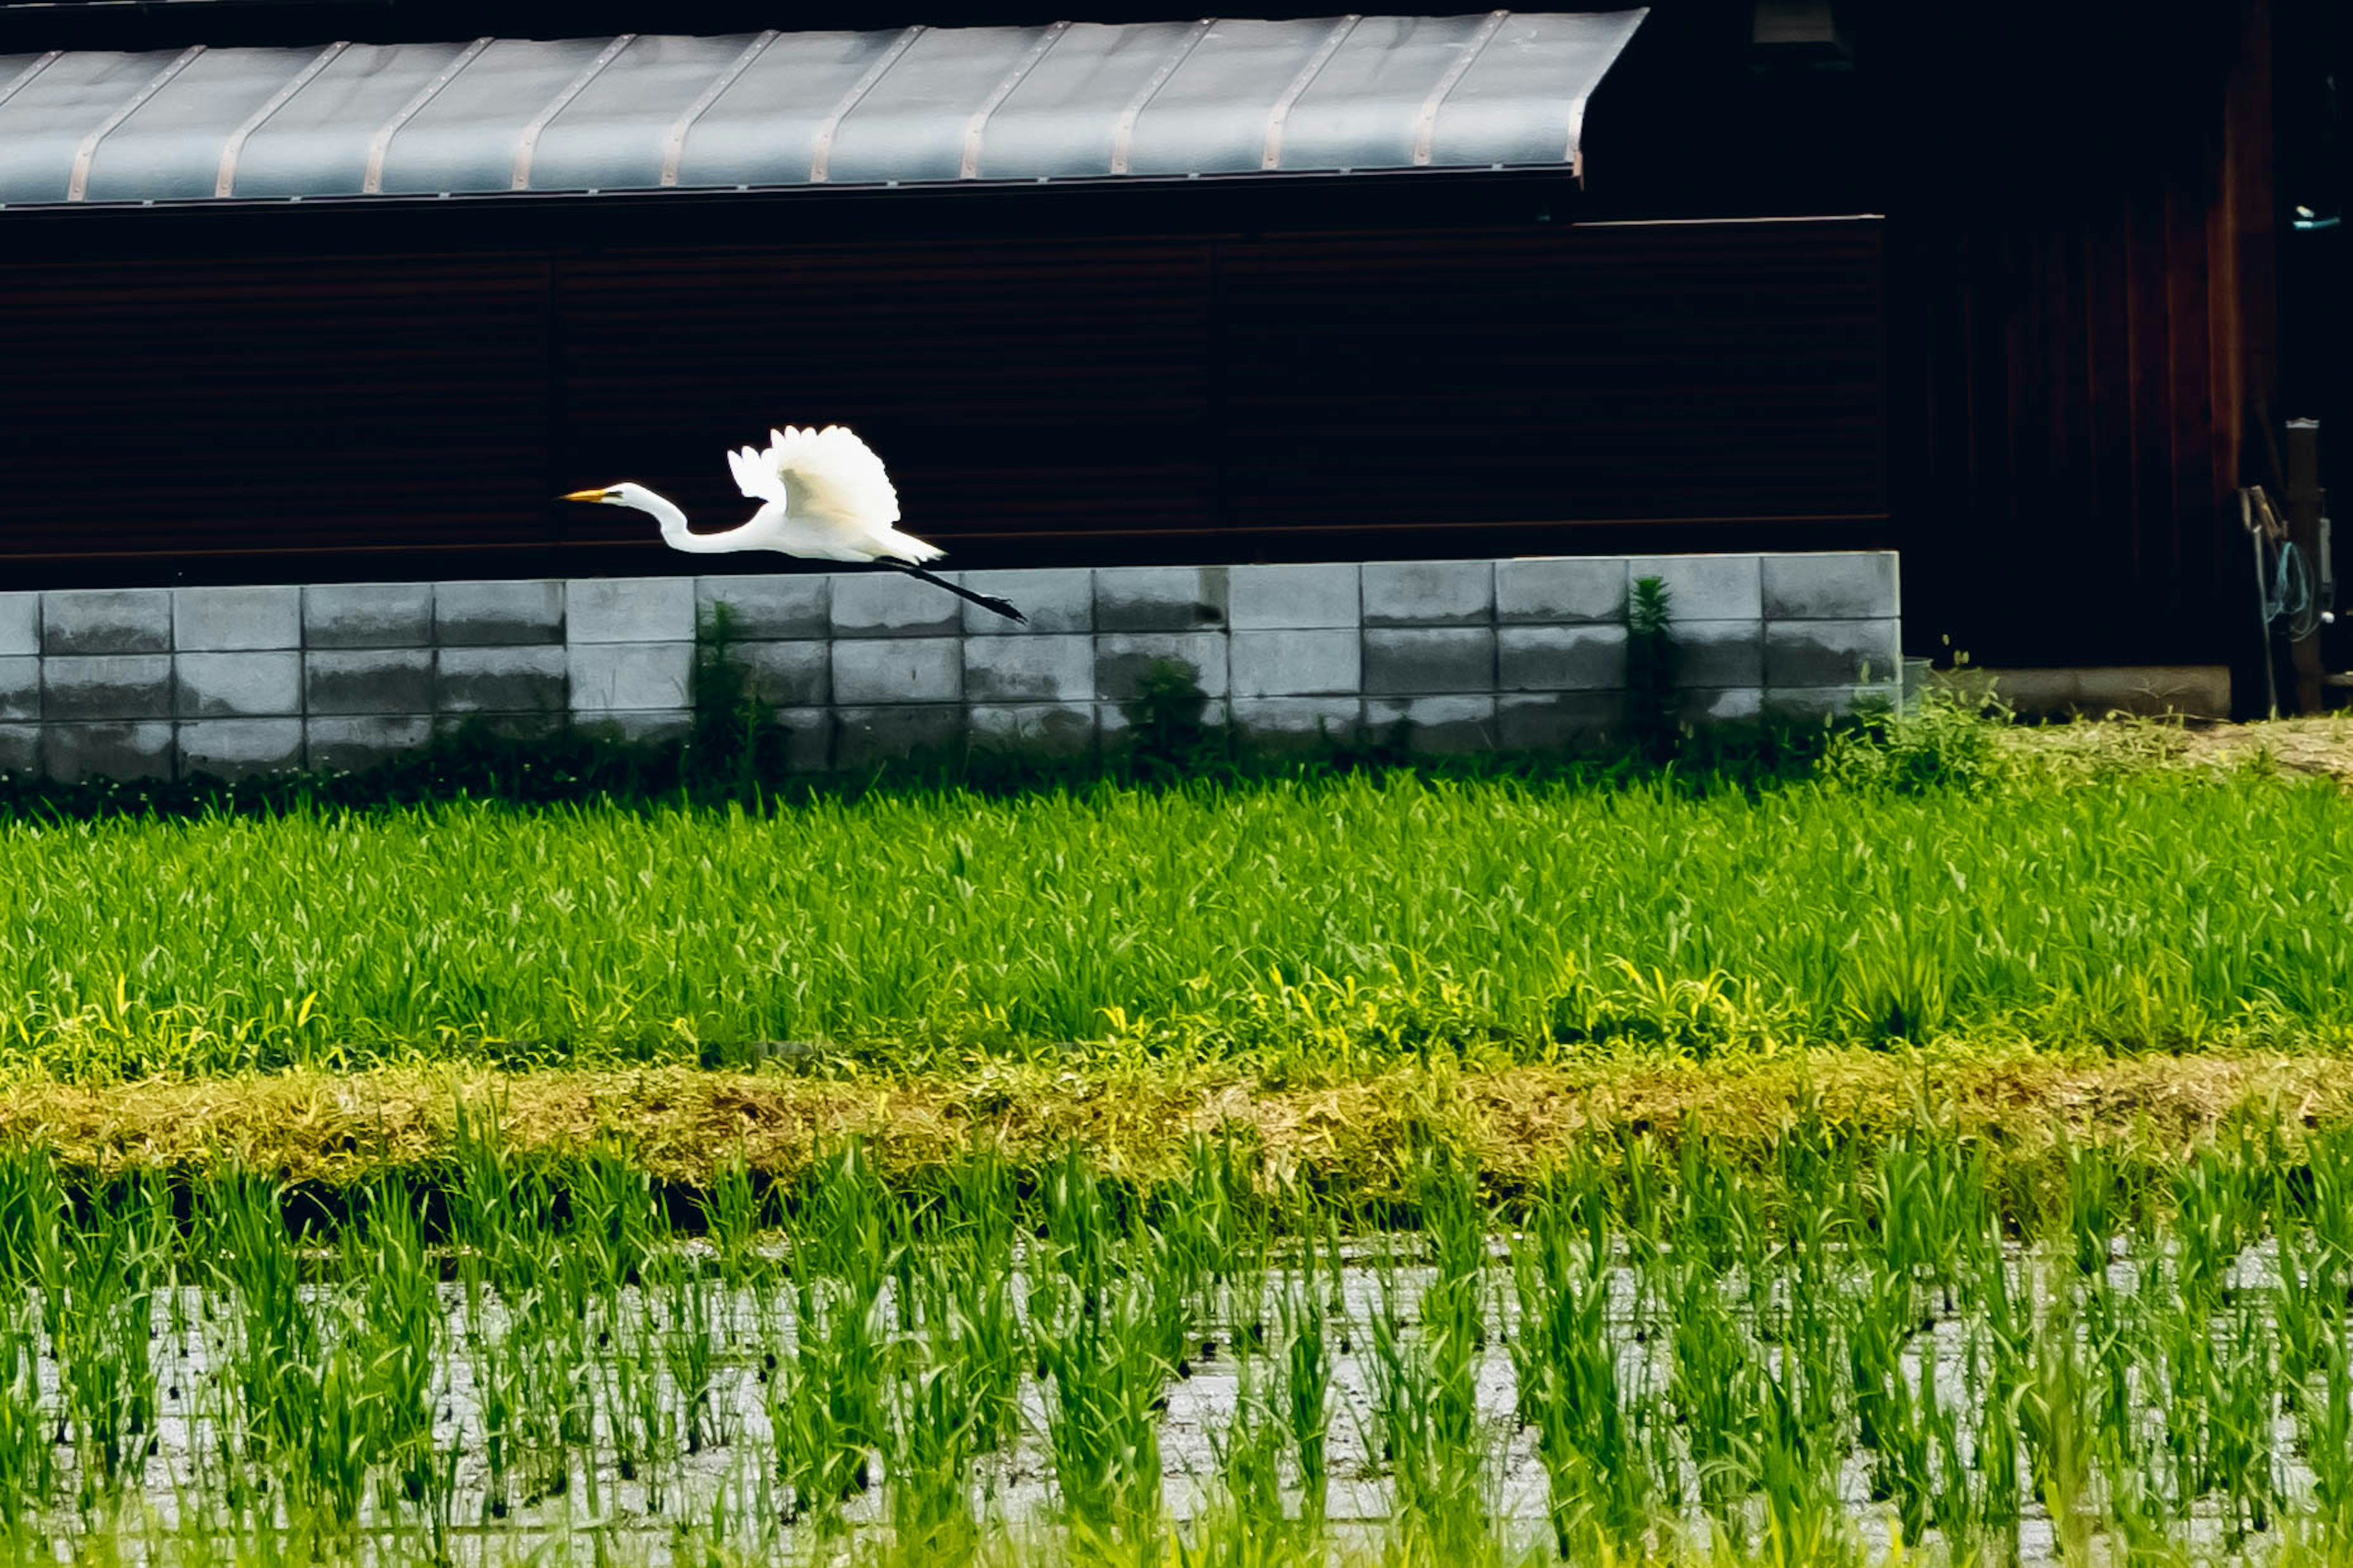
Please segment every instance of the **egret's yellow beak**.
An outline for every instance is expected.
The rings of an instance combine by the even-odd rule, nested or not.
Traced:
[[[567,493],[560,499],[566,501],[593,502],[602,502],[610,492],[608,489],[597,488]]]

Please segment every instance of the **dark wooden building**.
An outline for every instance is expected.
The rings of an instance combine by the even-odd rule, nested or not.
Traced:
[[[17,6],[0,0],[0,566],[11,585],[659,573],[673,565],[640,519],[553,503],[564,489],[636,477],[716,521],[740,512],[720,452],[784,422],[853,424],[892,464],[913,526],[967,566],[1884,546],[1905,552],[1907,641],[1997,665],[2249,662],[2253,586],[2234,489],[2279,480],[2279,426],[2306,414],[2343,438],[2342,160],[2327,91],[2346,73],[2347,21],[2320,0],[2208,0],[2168,29],[2114,4],[2037,11],[1782,0],[1661,0],[1646,13],[1556,19],[1318,19],[1255,36],[1181,26],[1138,0],[1089,6],[1082,32],[1013,0],[937,0],[929,8],[605,0],[565,10],[562,41],[467,54],[467,38],[544,35],[538,9],[419,2]],[[739,176],[717,132],[733,89],[796,48],[828,70],[834,123],[745,132],[743,146],[813,134],[833,178]],[[1514,113],[1545,135],[1558,94],[1501,73],[1549,47],[1592,74],[1557,152],[1491,156],[1472,144]],[[587,135],[619,61],[691,105],[698,140],[672,143],[663,186],[646,116]],[[438,127],[411,106],[488,70],[473,120],[529,120],[515,164],[445,96]],[[1114,116],[1079,114],[1039,85],[1083,56]],[[1124,172],[1063,179],[1063,142],[1102,135]],[[907,73],[962,51],[981,106]],[[97,122],[37,109],[40,81],[118,108]],[[839,110],[897,73],[911,110]],[[1235,62],[1183,74],[1208,36]],[[161,105],[235,133],[176,132]],[[1251,141],[1225,148],[1219,92]],[[638,172],[585,189],[600,157]],[[284,58],[274,97],[246,63]],[[1344,148],[1395,133],[1361,168]]]

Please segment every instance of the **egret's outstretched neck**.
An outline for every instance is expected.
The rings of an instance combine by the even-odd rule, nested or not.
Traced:
[[[680,508],[665,498],[640,487],[638,495],[629,502],[657,519],[665,541],[671,548],[691,552],[719,552],[730,548],[716,536],[694,534],[689,531],[687,517]]]

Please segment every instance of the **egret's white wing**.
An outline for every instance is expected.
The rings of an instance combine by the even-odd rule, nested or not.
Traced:
[[[786,498],[782,476],[765,454],[747,446],[726,454],[731,472],[742,493],[750,500],[784,503]]]
[[[771,472],[777,476],[789,513],[805,521],[828,522],[850,529],[884,531],[902,516],[897,495],[880,458],[849,429],[838,426],[817,429],[788,428],[772,432],[772,444],[763,457]]]

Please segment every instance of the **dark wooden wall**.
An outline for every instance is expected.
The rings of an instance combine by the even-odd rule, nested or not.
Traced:
[[[491,256],[0,265],[1,569],[13,584],[673,570],[681,565],[638,515],[552,503],[560,489],[630,477],[665,490],[711,523],[742,517],[721,453],[784,422],[851,424],[892,465],[912,529],[952,546],[955,564],[1306,558],[1886,542],[1888,520],[1879,225],[1862,222],[1523,226],[1513,229],[751,246],[681,251],[562,248]]]

